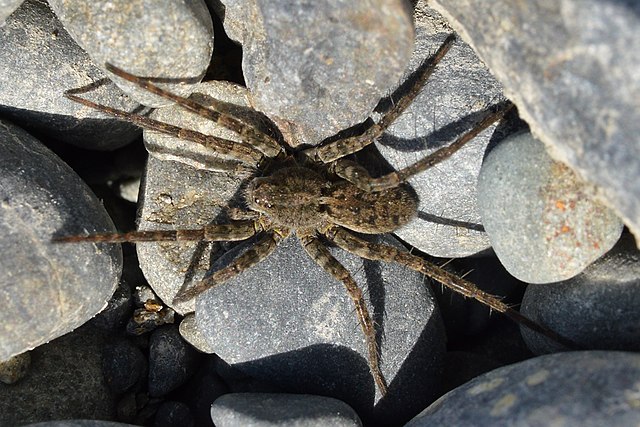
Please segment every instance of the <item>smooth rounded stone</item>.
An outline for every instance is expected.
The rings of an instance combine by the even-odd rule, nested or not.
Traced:
[[[99,200],[70,168],[37,140],[21,129],[5,121],[0,121],[0,243],[0,270],[10,273],[0,276],[0,297],[3,320],[0,327],[0,360],[22,353],[69,332],[84,323],[106,306],[118,283],[122,265],[122,254],[119,246],[99,244],[52,244],[51,237],[102,231],[113,231],[113,225]]]
[[[250,2],[242,1],[225,1],[225,27],[232,38],[241,41],[243,49],[243,70],[247,86],[254,96],[256,108],[275,121],[290,145],[316,144],[342,130],[364,121],[390,86],[396,83],[403,71],[412,49],[413,31],[410,8],[404,0],[376,0],[364,2],[345,2],[337,0],[299,3],[282,0],[255,0]]]
[[[450,19],[453,25],[475,49],[505,86],[506,93],[517,104],[519,113],[529,124],[534,134],[552,149],[553,157],[569,165],[585,179],[599,187],[599,195],[625,222],[636,236],[640,235],[640,146],[636,141],[640,130],[640,99],[638,95],[639,77],[635,71],[640,68],[640,3],[632,1],[564,0],[553,2],[542,0],[519,2],[504,0],[492,2],[490,9],[482,0],[438,0],[431,3]]]
[[[622,232],[623,225],[614,212],[593,199],[593,188],[579,179],[573,171],[563,164],[552,160],[547,153],[543,144],[529,133],[519,133],[504,140],[489,153],[483,165],[478,182],[478,199],[483,222],[497,256],[508,271],[519,280],[530,283],[546,283],[564,280],[577,275],[614,245]]]
[[[521,309],[524,314],[536,321],[544,323],[548,327],[584,348],[598,349],[640,351],[640,332],[637,327],[640,322],[640,314],[637,309],[640,305],[640,254],[631,235],[625,233],[619,243],[607,254],[588,267],[579,275],[566,281],[550,284],[530,285],[526,290]],[[547,338],[523,329],[522,335],[529,348],[535,353],[540,354],[561,351],[563,347]]]
[[[31,361],[31,356],[29,352],[25,352],[0,362],[0,382],[7,384],[13,384],[20,380],[27,374]]]
[[[638,378],[640,374],[640,354],[621,352],[586,351],[560,353],[538,357],[494,370],[471,381],[444,395],[406,425],[406,427],[504,425],[518,427],[545,425],[598,427],[606,425],[625,426],[636,426],[640,421],[640,408],[638,404]]]
[[[489,108],[504,99],[501,86],[469,46],[458,38],[413,103],[376,142],[378,149],[395,171],[408,166],[452,142],[484,117]],[[430,255],[449,258],[469,256],[487,249],[491,245],[483,230],[476,198],[477,179],[485,150],[496,128],[492,125],[450,158],[408,180],[420,198],[417,218],[394,233],[406,242]],[[447,36],[453,32],[441,16],[426,5],[426,1],[418,1],[416,8],[416,45],[405,75],[405,79],[438,49]],[[392,99],[396,100],[407,91],[405,86],[391,93]],[[387,101],[385,109],[391,107]]]
[[[42,422],[33,424],[29,424],[25,427],[139,427],[132,424],[128,424],[116,422],[96,420],[64,420],[62,421],[52,421]]]
[[[147,371],[147,361],[141,350],[128,340],[122,339],[106,345],[102,352],[102,363],[103,375],[107,385],[113,393],[122,394],[139,382],[144,378]]]
[[[255,427],[280,426],[284,427],[341,426],[347,427],[362,426],[360,419],[353,409],[342,401],[329,397],[302,394],[236,393],[223,395],[215,401],[211,408],[211,419],[217,427],[237,427],[250,425]]]
[[[184,384],[195,371],[198,358],[197,352],[187,343],[182,339],[177,328],[173,326],[165,326],[154,331],[151,335],[149,353],[149,394],[152,396],[162,396]]]
[[[115,400],[103,380],[100,354],[104,341],[100,330],[90,325],[84,325],[73,332],[35,349],[31,353],[32,364],[28,375],[15,384],[10,385],[0,384],[0,425],[12,426],[32,423],[44,420],[67,419],[92,419],[113,420],[115,413]]]
[[[370,373],[365,341],[355,313],[353,303],[343,285],[328,274],[311,259],[294,236],[282,242],[273,254],[235,278],[200,295],[196,301],[196,320],[201,333],[220,358],[249,375],[274,385],[287,392],[327,395],[342,400],[352,406],[364,420],[374,419],[382,423],[410,418],[420,405],[433,399],[439,383],[444,344],[442,324],[431,291],[424,283],[421,275],[395,264],[387,264],[367,261],[333,247],[331,252],[351,273],[355,281],[365,290],[364,296],[373,321],[378,327],[383,374],[389,385],[388,394],[382,400]],[[253,241],[236,247],[219,260],[222,266]],[[387,237],[377,241],[398,245],[394,239]]]
[[[0,27],[0,69],[0,112],[5,118],[9,118],[27,129],[85,148],[94,149],[113,149],[127,144],[141,135],[138,127],[112,118],[68,99],[63,95],[66,90],[85,86],[105,78],[100,70],[71,38],[44,1],[26,0],[7,20],[4,26]],[[104,104],[129,111],[139,108],[139,104],[126,97],[112,84],[105,84],[85,95],[90,98]]]
[[[182,337],[190,344],[199,351],[210,354],[215,353],[215,348],[211,347],[198,329],[194,312],[186,315],[179,325],[179,331]]]
[[[103,70],[107,61],[132,74],[161,79],[160,86],[185,97],[203,77],[209,64],[213,48],[213,29],[211,17],[203,0],[177,2],[170,0],[120,0],[105,2],[85,2],[81,0],[51,0],[49,4],[72,37]],[[108,72],[109,77],[124,91],[143,104],[153,108],[172,103],[151,94],[147,91]]]
[[[14,10],[18,8],[23,1],[24,0],[0,0],[0,28],[4,23],[5,19],[14,12]]]
[[[156,413],[153,427],[192,427],[195,425],[193,417],[189,408],[187,405],[181,402],[169,401],[164,401],[159,407]]]
[[[206,170],[211,160],[220,157],[195,144],[145,130],[145,143],[150,152],[141,193],[139,229],[148,230],[164,229],[197,228],[221,219],[222,209],[239,198],[241,177],[225,172],[217,172]],[[160,298],[170,305],[177,292],[186,284],[200,280],[209,269],[212,249],[218,246],[210,243],[190,242],[137,243],[137,249],[140,265],[149,283]],[[154,111],[152,118],[179,126],[184,126],[214,136],[235,140],[240,140],[233,132],[221,128],[212,121],[184,111],[174,105]],[[197,90],[201,95],[197,98],[205,102],[207,97],[214,97],[226,102],[248,105],[247,91],[234,84],[220,82],[208,82],[200,85]],[[194,301],[171,306],[180,314],[194,311]]]

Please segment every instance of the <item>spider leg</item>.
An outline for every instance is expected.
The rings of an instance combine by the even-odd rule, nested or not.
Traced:
[[[124,243],[145,242],[174,241],[204,241],[208,242],[215,241],[235,241],[244,240],[252,236],[263,229],[261,224],[255,221],[236,221],[226,224],[211,224],[199,229],[157,230],[150,230],[136,231],[125,233],[99,233],[84,235],[54,237],[51,241],[68,243],[89,242]]]
[[[275,157],[283,150],[276,140],[269,135],[254,127],[248,125],[226,113],[215,110],[215,104],[210,107],[205,106],[194,100],[174,94],[159,87],[151,82],[149,78],[140,77],[129,73],[109,63],[105,64],[106,69],[117,76],[129,81],[150,92],[164,98],[174,101],[177,105],[200,116],[208,119],[235,132],[245,141],[252,141],[252,144],[266,156],[271,157]]]
[[[553,331],[533,321],[507,305],[497,297],[487,293],[478,288],[474,284],[455,275],[417,256],[384,244],[379,244],[368,242],[356,236],[344,228],[337,226],[331,226],[324,235],[343,249],[366,259],[398,263],[423,274],[439,282],[446,287],[466,297],[473,298],[492,309],[502,313],[508,317],[534,331],[542,334],[571,349],[579,348],[576,344]]]
[[[380,120],[360,135],[337,140],[323,146],[310,148],[306,151],[311,157],[326,163],[332,162],[337,159],[356,152],[370,144],[384,132],[404,111],[413,101],[420,92],[440,61],[445,55],[451,47],[456,38],[452,33],[445,40],[434,55],[425,60],[415,73],[415,79],[412,85],[404,96],[399,99],[390,110],[386,112]]]
[[[368,351],[368,360],[371,372],[377,386],[383,396],[387,393],[387,385],[379,366],[379,350],[376,342],[374,325],[362,295],[362,291],[354,280],[349,272],[339,261],[334,258],[323,243],[310,233],[297,233],[303,247],[310,257],[328,273],[336,279],[344,284],[350,297],[354,303],[359,323],[363,331]]]
[[[70,99],[81,104],[109,115],[132,123],[143,128],[169,135],[201,145],[219,154],[229,155],[238,160],[250,166],[255,166],[262,160],[263,154],[255,148],[247,144],[213,136],[161,122],[147,117],[106,106],[83,98],[74,94],[77,92],[84,91],[84,87],[77,90],[73,89],[65,92],[65,96]]]
[[[266,233],[247,250],[238,257],[229,265],[216,271],[212,274],[204,278],[193,287],[180,290],[173,300],[173,304],[186,302],[194,298],[203,292],[227,281],[261,261],[271,254],[282,240],[289,235],[290,230],[275,230]]]

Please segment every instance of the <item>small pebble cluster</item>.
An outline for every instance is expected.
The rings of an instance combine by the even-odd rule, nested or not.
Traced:
[[[26,0],[0,3],[0,250],[2,319],[0,335],[0,425],[77,426],[343,426],[538,425],[638,425],[640,421],[640,262],[633,234],[640,230],[639,146],[634,138],[640,133],[638,83],[629,72],[640,67],[640,7],[628,2],[562,0],[555,3],[496,1],[489,7],[478,0],[414,2],[399,0],[299,2],[265,0],[206,2]],[[63,97],[64,90],[92,85],[86,97],[116,108],[148,114],[155,119],[233,140],[238,136],[110,75],[103,66],[109,61],[134,74],[153,77],[173,93],[216,99],[265,114],[291,146],[316,145],[326,137],[379,116],[403,90],[399,84],[455,30],[462,34],[412,105],[359,161],[377,172],[401,168],[446,145],[478,121],[485,111],[508,96],[518,106],[502,123],[490,127],[449,160],[409,180],[421,200],[417,218],[392,236],[375,236],[386,244],[413,248],[438,262],[457,257],[448,267],[487,291],[522,305],[521,312],[576,343],[572,350],[495,315],[475,302],[444,292],[420,275],[399,266],[366,261],[333,248],[332,252],[362,286],[380,337],[383,370],[390,392],[381,397],[369,372],[365,344],[347,292],[313,263],[294,238],[283,242],[267,260],[191,302],[169,305],[185,280],[197,280],[241,251],[244,245],[145,243],[136,247],[101,244],[51,244],[55,236],[117,230],[193,228],[225,219],[224,207],[242,200],[242,178],[205,169],[207,151],[106,116]]]

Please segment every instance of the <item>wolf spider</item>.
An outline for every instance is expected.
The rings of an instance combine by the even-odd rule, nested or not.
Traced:
[[[435,54],[421,65],[409,90],[377,122],[359,135],[340,138],[329,143],[295,152],[268,133],[213,105],[206,107],[193,100],[178,96],[156,86],[151,79],[132,75],[110,64],[106,64],[107,70],[159,96],[173,101],[181,107],[217,123],[240,135],[242,142],[236,142],[167,124],[142,116],[101,105],[77,96],[81,89],[68,90],[65,95],[72,100],[142,127],[186,140],[233,159],[215,158],[210,165],[211,169],[252,175],[245,193],[247,210],[229,209],[230,223],[206,225],[202,228],[67,236],[54,240],[66,242],[239,241],[258,235],[257,242],[228,265],[215,271],[190,288],[186,283],[175,297],[173,303],[189,301],[201,293],[230,279],[269,256],[283,239],[294,233],[310,257],[329,274],[344,284],[353,303],[367,346],[369,367],[376,384],[383,396],[387,390],[387,384],[381,372],[374,324],[364,300],[362,291],[349,272],[332,256],[323,239],[365,259],[398,263],[432,278],[458,293],[474,299],[528,327],[561,342],[567,342],[553,332],[525,317],[495,297],[480,290],[473,284],[417,256],[388,245],[369,242],[353,233],[376,234],[393,232],[411,220],[417,213],[418,200],[405,183],[408,178],[445,160],[485,129],[502,118],[513,106],[508,102],[504,102],[451,144],[407,167],[376,178],[371,177],[365,169],[346,157],[360,150],[377,139],[412,102],[455,40],[455,35],[449,35]]]

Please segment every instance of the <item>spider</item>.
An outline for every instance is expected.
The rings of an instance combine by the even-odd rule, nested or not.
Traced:
[[[93,102],[78,96],[84,89],[69,90],[64,94],[74,101],[145,128],[180,138],[202,146],[226,157],[210,160],[212,169],[250,176],[245,193],[246,209],[229,209],[229,223],[211,224],[198,229],[185,229],[65,236],[53,239],[62,242],[107,242],[111,243],[161,241],[241,241],[257,235],[255,243],[229,264],[213,272],[191,287],[187,282],[174,298],[173,303],[189,301],[208,289],[223,283],[269,256],[283,239],[294,234],[309,256],[328,273],[344,285],[353,304],[366,344],[370,371],[381,394],[387,394],[387,383],[382,374],[374,324],[360,288],[351,275],[329,252],[325,240],[365,259],[398,263],[432,278],[458,293],[474,299],[528,327],[563,343],[568,342],[549,329],[528,319],[496,297],[484,292],[471,283],[418,256],[385,244],[371,243],[355,233],[372,234],[391,233],[410,221],[417,213],[418,200],[406,183],[408,178],[445,160],[484,130],[502,118],[514,106],[509,102],[500,103],[472,128],[449,145],[438,150],[408,167],[374,178],[361,166],[346,157],[374,142],[411,103],[455,41],[455,35],[449,35],[436,52],[420,66],[408,91],[374,124],[358,135],[338,138],[326,144],[294,151],[269,133],[215,105],[205,106],[192,99],[178,96],[156,86],[151,79],[133,75],[109,63],[105,64],[107,70],[159,96],[173,101],[183,108],[215,122],[239,135],[242,143],[199,133]]]

